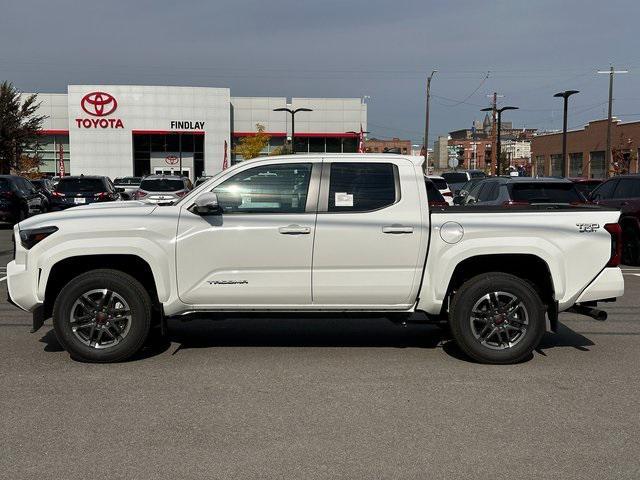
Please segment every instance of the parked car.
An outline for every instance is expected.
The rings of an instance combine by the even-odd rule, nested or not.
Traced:
[[[589,198],[593,203],[621,210],[620,224],[622,228],[623,250],[623,262],[630,265],[640,265],[640,175],[623,175],[606,180],[593,191]]]
[[[428,179],[432,181],[432,182],[439,191],[449,205],[453,205],[453,194],[444,178],[440,176],[428,175]]]
[[[454,192],[453,200],[452,201],[453,205],[459,205],[464,204],[465,199],[473,185],[481,181],[487,177],[480,177],[469,180],[461,186],[458,190]]]
[[[601,179],[595,179],[583,177],[574,177],[568,179],[575,183],[577,189],[587,198],[588,198],[593,190],[604,181]]]
[[[119,177],[114,179],[113,183],[116,188],[122,188],[121,196],[123,200],[132,199],[139,188],[142,178],[142,177],[133,177]]]
[[[428,203],[430,207],[435,208],[441,208],[449,206],[449,204],[446,200],[430,177],[425,177],[425,184],[427,193]]]
[[[541,204],[550,205],[577,205],[584,204],[588,201],[578,190],[573,182],[566,179],[554,178],[508,177],[488,177],[473,185],[464,201],[463,205],[478,205],[489,206],[493,205],[514,206],[537,205]]]
[[[452,192],[456,192],[458,190],[468,181],[475,178],[482,178],[486,177],[485,172],[481,170],[457,170],[459,171],[441,173],[443,174],[440,175],[444,178]]]
[[[55,334],[62,346],[76,359],[98,362],[122,361],[141,349],[152,327],[164,331],[166,317],[188,318],[190,313],[229,311],[348,312],[383,312],[401,323],[417,311],[426,323],[448,321],[453,337],[463,352],[478,361],[501,364],[522,361],[538,346],[546,330],[546,318],[553,332],[558,328],[558,313],[573,307],[575,312],[606,318],[606,313],[592,308],[600,301],[622,296],[625,284],[619,267],[619,211],[590,205],[549,210],[532,206],[510,213],[470,208],[429,208],[422,163],[409,156],[371,155],[311,155],[268,157],[240,162],[216,178],[206,189],[195,190],[173,205],[161,208],[136,202],[117,206],[87,206],[25,220],[15,232],[16,253],[7,267],[8,290],[12,303],[33,314],[33,332],[52,316]]]
[[[194,185],[194,188],[197,187],[203,183],[204,183],[213,177],[211,176],[204,176],[197,178]]]
[[[45,207],[43,197],[29,180],[20,176],[10,175],[0,175],[0,220],[6,222],[13,224],[17,223],[33,215],[43,212]]]
[[[140,200],[146,203],[161,204],[165,205],[173,203],[185,196],[193,187],[189,179],[185,177],[174,175],[150,175],[143,178],[138,190],[135,193],[135,199]]]
[[[109,178],[104,176],[89,176],[82,175],[78,176],[67,176],[60,178],[52,193],[50,210],[62,210],[71,207],[98,202],[108,202],[118,200],[123,189],[115,187]]]
[[[44,197],[43,207],[43,211],[48,211],[50,208],[52,194],[55,187],[53,183],[50,179],[46,178],[32,179],[31,182],[39,193]]]

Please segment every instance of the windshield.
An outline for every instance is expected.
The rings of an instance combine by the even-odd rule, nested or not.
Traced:
[[[154,179],[146,179],[142,181],[140,185],[140,189],[145,191],[152,192],[170,192],[182,190],[184,189],[184,181],[177,179],[158,178]]]
[[[107,189],[103,180],[98,178],[62,178],[56,186],[55,190],[62,193],[77,192],[102,192]]]
[[[114,180],[114,184],[117,185],[140,185],[141,181],[141,177],[125,177],[121,178],[117,178]]]
[[[567,203],[584,202],[585,200],[581,195],[574,187],[573,183],[549,183],[538,182],[534,183],[514,183],[509,186],[512,201],[517,201],[533,203]]]
[[[430,179],[438,190],[443,190],[448,189],[448,187],[447,183],[444,179],[434,178],[430,178]]]
[[[448,184],[457,183],[462,183],[467,182],[468,178],[466,173],[456,172],[451,172],[447,173],[443,173],[442,176]]]
[[[470,174],[471,178],[485,178],[486,176],[486,174],[484,172],[480,171],[471,171]]]

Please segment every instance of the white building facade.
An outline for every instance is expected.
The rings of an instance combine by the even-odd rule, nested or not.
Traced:
[[[367,127],[367,105],[359,98],[293,98],[289,100],[285,97],[231,97],[229,88],[157,86],[99,85],[69,85],[66,94],[38,93],[39,114],[46,115],[38,150],[43,162],[40,170],[47,174],[97,174],[111,177],[140,176],[152,173],[181,173],[193,179],[203,175],[213,175],[237,160],[233,153],[233,146],[244,137],[255,134],[257,124],[263,125],[270,138],[269,143],[262,153],[266,155],[291,140],[291,115],[287,112],[274,112],[276,108],[310,108],[312,112],[298,112],[295,118],[295,153],[320,152],[355,152],[357,148],[357,132]]]

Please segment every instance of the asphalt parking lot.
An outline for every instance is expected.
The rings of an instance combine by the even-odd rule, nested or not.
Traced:
[[[131,362],[107,365],[82,364],[71,360],[57,343],[49,321],[36,334],[29,334],[30,316],[6,303],[6,279],[0,282],[0,478],[76,479],[307,478],[497,478],[526,479],[640,478],[640,268],[625,268],[626,294],[621,301],[606,306],[610,319],[602,323],[572,314],[562,314],[560,334],[547,334],[540,349],[529,361],[514,366],[488,366],[472,363],[435,327],[411,324],[404,329],[380,318],[242,318],[170,322],[170,342],[149,349]],[[11,255],[10,229],[0,230],[0,264],[3,270]]]

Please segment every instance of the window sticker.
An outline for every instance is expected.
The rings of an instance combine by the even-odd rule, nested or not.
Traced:
[[[335,195],[335,203],[334,203],[336,207],[353,207],[353,195],[345,192],[336,192]]]

